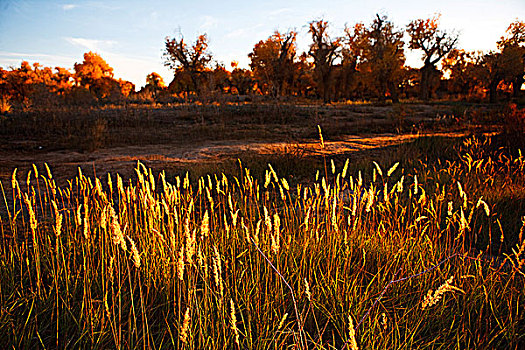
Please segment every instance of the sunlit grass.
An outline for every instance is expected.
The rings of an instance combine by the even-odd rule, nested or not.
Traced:
[[[518,348],[525,343],[524,239],[521,224],[501,222],[518,218],[523,214],[502,205],[509,187],[523,199],[525,157],[484,152],[488,143],[470,138],[459,150],[459,160],[427,163],[423,160],[413,168],[404,168],[405,164],[377,162],[362,171],[330,162],[309,184],[292,184],[268,165],[264,176],[255,177],[243,166],[237,176],[207,175],[192,183],[189,175],[167,179],[163,173],[157,176],[139,163],[134,181],[112,174],[100,179],[79,175],[63,187],[57,187],[49,169],[33,169],[20,185],[19,174],[13,174],[10,192],[4,192],[5,214],[2,218],[2,243],[0,247],[0,342],[18,348],[95,348],[280,349],[290,345],[300,348],[319,349],[363,348],[378,349]],[[414,276],[394,283],[388,282]]]

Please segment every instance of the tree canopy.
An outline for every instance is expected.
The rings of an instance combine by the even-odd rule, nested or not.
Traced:
[[[200,80],[201,75],[212,60],[212,56],[208,49],[208,38],[206,34],[199,35],[192,45],[188,45],[181,34],[179,38],[172,38],[166,37],[165,42],[165,49],[164,53],[165,65],[174,70],[175,71],[182,71],[188,74],[192,83],[194,91],[199,93],[202,83]]]
[[[279,96],[285,94],[286,85],[290,86],[293,84],[294,72],[294,60],[296,53],[296,32],[292,31],[282,34],[277,31],[265,41],[261,40],[255,45],[253,51],[247,56],[251,59],[250,67],[256,78],[260,83],[263,90],[274,96]]]
[[[340,55],[341,42],[341,38],[331,38],[328,32],[328,22],[322,19],[309,23],[309,32],[312,38],[312,42],[308,53],[313,58],[314,66],[314,73],[316,77],[317,89],[325,102],[330,101],[330,90],[332,83],[332,78],[334,62]]]
[[[436,15],[430,18],[411,21],[407,27],[407,32],[410,38],[408,47],[413,50],[421,50],[423,53],[422,59],[424,64],[420,70],[421,74],[420,89],[420,98],[424,100],[429,100],[432,91],[436,88],[436,81],[439,81],[440,73],[436,66],[448,53],[456,47],[459,36],[453,32],[449,32],[439,28],[440,15]]]

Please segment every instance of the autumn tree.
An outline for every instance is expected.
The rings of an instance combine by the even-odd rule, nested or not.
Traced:
[[[189,72],[181,67],[174,70],[174,76],[172,80],[168,86],[168,90],[171,94],[175,93],[176,94],[183,94],[189,97],[192,92],[195,93],[195,86]]]
[[[334,61],[338,58],[341,45],[341,39],[339,38],[331,39],[328,33],[328,22],[323,20],[309,22],[309,32],[312,37],[312,44],[310,45],[309,54],[314,59],[314,70],[317,86],[317,90],[325,102],[329,102],[332,84]]]
[[[418,92],[417,89],[419,85],[419,81],[420,75],[418,69],[407,66],[404,66],[399,85],[399,92],[407,98],[414,97],[418,96]]]
[[[144,88],[145,90],[150,91],[155,99],[157,98],[158,91],[162,90],[166,88],[166,86],[163,79],[158,73],[154,72],[152,72],[146,76],[146,84]]]
[[[12,68],[9,70],[0,69],[0,94],[6,100],[10,100],[24,108],[31,106],[35,103],[39,106],[47,105],[45,106],[54,105],[64,101],[62,98],[72,87],[73,83],[72,73],[66,69],[58,67],[54,70],[50,67],[44,67],[38,63],[31,64],[27,61],[23,61],[19,68]]]
[[[373,89],[380,100],[384,101],[388,93],[394,102],[398,102],[398,89],[402,76],[405,59],[403,47],[404,43],[402,39],[404,31],[396,30],[392,22],[388,21],[387,17],[377,15],[370,27],[363,32],[364,38],[360,39],[362,48],[360,69],[367,78],[366,80],[369,86]]]
[[[53,77],[53,87],[54,91],[60,95],[64,95],[68,91],[71,89],[74,78],[72,73],[68,70],[64,68],[60,67],[55,67],[56,72]]]
[[[439,22],[440,14],[427,19],[418,19],[410,22],[407,28],[407,33],[410,35],[409,48],[413,50],[423,50],[423,66],[420,70],[420,98],[423,100],[428,100],[433,89],[439,81],[441,74],[437,68],[437,64],[456,46],[458,39],[458,35],[450,32],[445,31],[439,28]]]
[[[5,70],[1,67],[0,68],[0,94],[3,98],[7,99],[10,98],[8,82],[9,71]]]
[[[525,69],[525,24],[518,20],[509,26],[504,37],[497,43],[500,51],[492,51],[481,56],[478,60],[476,67],[475,74],[478,79],[488,91],[489,95],[489,102],[497,102],[499,92],[506,90],[515,97],[519,96],[524,79]]]
[[[307,97],[312,90],[314,85],[313,80],[313,65],[308,59],[308,55],[306,52],[302,52],[297,58],[294,62],[292,85],[291,92],[296,95],[301,96]]]
[[[117,80],[113,79],[113,69],[97,54],[90,52],[84,55],[84,62],[75,64],[75,74],[62,67],[45,67],[37,63],[30,64],[24,60],[19,68],[12,68],[8,71],[0,69],[0,94],[5,95],[19,106],[25,109],[31,107],[47,107],[56,106],[65,102],[71,102],[76,103],[80,101],[89,103],[94,102],[96,98],[110,98],[116,100],[128,96],[135,88],[133,84],[121,79]]]
[[[210,91],[215,91],[220,93],[224,93],[227,88],[229,88],[230,76],[231,73],[225,68],[223,64],[215,63],[215,67],[211,70],[207,71],[207,89]]]
[[[35,95],[47,95],[43,102],[51,101],[53,93],[52,87],[54,83],[54,74],[51,68],[47,67],[42,67],[38,62],[31,65],[28,61],[23,61],[19,68],[12,68],[9,70],[1,70],[0,87],[1,93],[6,98],[26,108],[32,105]]]
[[[501,51],[501,57],[500,57],[504,72],[504,80],[509,83],[512,87],[514,97],[518,97],[520,91],[522,86],[525,81],[525,22],[517,20],[515,22],[511,23],[506,31],[506,35],[502,37],[500,41],[498,41],[498,47]]]
[[[238,62],[234,61],[231,63],[232,69],[230,76],[230,92],[235,94],[235,92],[239,95],[245,95],[252,91],[254,87],[255,82],[253,76],[252,71],[247,69],[243,69],[238,67]]]
[[[255,45],[253,51],[248,55],[251,61],[249,66],[265,92],[270,94],[274,97],[284,95],[287,83],[289,85],[293,84],[294,58],[296,54],[296,32],[292,31],[283,34],[277,31],[265,41],[261,40]]]
[[[189,46],[184,40],[184,38],[181,33],[180,38],[172,38],[166,37],[165,42],[165,49],[164,53],[165,65],[174,70],[177,77],[177,72],[185,72],[189,77],[192,84],[192,90],[196,92],[199,96],[203,83],[202,76],[212,59],[212,56],[208,49],[208,39],[206,34],[199,35],[193,45]]]
[[[146,86],[150,86],[156,89],[162,89],[166,87],[166,86],[163,79],[158,73],[155,72],[149,73],[146,78]]]
[[[483,56],[480,65],[479,73],[481,77],[482,81],[484,81],[487,86],[489,93],[489,102],[492,103],[496,102],[497,98],[497,90],[499,83],[503,80],[504,76],[504,71],[502,61],[501,53],[491,51]]]
[[[351,67],[355,69],[362,60],[364,55],[365,48],[367,45],[367,35],[368,30],[363,23],[358,23],[351,27],[345,27],[345,35],[342,39],[342,47],[341,51],[342,61],[344,62],[346,61]]]
[[[479,63],[478,72],[477,72],[483,82],[489,93],[489,102],[494,104],[498,99],[498,92],[502,90],[505,86],[510,87],[512,83],[508,83],[516,76],[512,73],[516,71],[516,67],[519,62],[513,55],[509,55],[509,51],[497,52],[491,51],[483,56]]]
[[[118,87],[118,95],[125,98],[129,97],[130,93],[135,91],[135,85],[129,81],[124,80],[119,78],[116,82]]]
[[[69,78],[57,76],[51,67],[44,67],[38,63],[34,63],[30,89],[31,89],[30,101],[27,101],[26,106],[50,107],[58,105],[63,100],[58,96],[63,96],[64,93],[71,88],[71,82]],[[63,81],[59,81],[63,78],[68,80]]]
[[[481,74],[481,64],[484,55],[480,52],[468,52],[458,49],[452,49],[442,62],[442,66],[443,72],[447,73],[449,77],[448,82],[448,91],[455,94],[468,98],[473,96],[484,88],[486,75]]]
[[[89,52],[84,54],[84,61],[81,63],[74,63],[75,77],[77,83],[90,91],[96,98],[105,98],[110,94],[114,84],[113,75],[113,68],[109,66],[103,58],[98,53]]]
[[[366,29],[363,23],[358,23],[351,27],[345,27],[345,34],[341,39],[341,50],[340,55],[341,59],[341,63],[335,67],[335,72],[334,83],[337,94],[336,98],[352,98],[357,92],[357,86],[359,83],[359,74],[357,67],[362,62],[366,38]]]
[[[18,69],[12,69],[7,75],[6,79],[6,83],[9,95],[16,101],[19,102],[29,101],[30,96],[33,89],[33,85],[38,81],[38,78],[29,62],[23,61]]]

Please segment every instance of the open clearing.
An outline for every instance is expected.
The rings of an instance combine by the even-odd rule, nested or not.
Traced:
[[[9,122],[0,138],[0,179],[5,183],[16,167],[22,175],[34,164],[41,165],[46,162],[53,171],[54,177],[60,181],[74,177],[79,166],[87,174],[119,173],[125,178],[132,176],[138,160],[156,171],[179,172],[197,165],[201,167],[209,164],[215,170],[223,161],[246,157],[277,155],[290,155],[300,157],[326,155],[352,155],[352,161],[365,155],[369,158],[386,147],[408,142],[418,137],[427,135],[451,137],[464,136],[466,131],[464,125],[455,124],[453,114],[464,113],[473,107],[459,108],[453,105],[409,105],[400,107],[363,105],[321,106],[241,105],[220,106],[181,106],[150,109],[143,107],[120,109],[57,111],[35,115],[11,116],[22,120]],[[326,142],[324,151],[320,146],[317,125],[321,125]]]
[[[82,153],[74,151],[38,151],[32,152],[0,151],[0,165],[2,180],[7,180],[15,167],[23,173],[34,165],[46,163],[51,166],[55,178],[62,180],[74,177],[79,166],[87,174],[95,172],[98,176],[108,173],[120,173],[125,179],[131,176],[138,161],[157,171],[189,166],[193,164],[218,164],[225,160],[241,158],[246,155],[277,155],[289,152],[300,152],[304,154],[323,155],[331,156],[340,155],[350,156],[351,153],[366,152],[368,156],[386,147],[408,142],[422,136],[427,136],[431,134],[407,134],[402,135],[388,134],[377,135],[348,135],[337,141],[325,141],[325,149],[321,148],[319,141],[314,140],[290,143],[286,142],[269,142],[245,140],[239,141],[232,140],[200,142],[193,145],[172,145],[168,144],[107,148],[87,153]],[[465,133],[436,133],[431,136],[456,137],[463,137]]]

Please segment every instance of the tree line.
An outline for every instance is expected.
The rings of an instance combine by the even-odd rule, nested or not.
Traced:
[[[458,48],[458,34],[440,28],[438,15],[430,18],[411,21],[405,29],[398,28],[385,16],[377,15],[369,25],[358,23],[351,27],[346,27],[342,36],[334,37],[329,36],[329,23],[323,19],[310,22],[308,26],[311,42],[307,52],[298,53],[296,43],[297,32],[292,30],[284,33],[277,31],[267,39],[259,41],[248,56],[250,60],[250,69],[240,69],[233,63],[231,72],[226,71],[224,66],[214,62],[208,48],[208,38],[206,34],[198,36],[194,43],[188,44],[182,36],[178,38],[166,38],[164,55],[166,64],[175,71],[174,79],[167,88],[173,92],[200,95],[215,91],[243,94],[251,92],[273,97],[294,96],[317,98],[326,102],[342,100],[366,100],[370,99],[399,101],[400,97],[415,97],[424,101],[444,95],[466,98],[487,99],[494,103],[499,96],[518,97],[524,81],[525,69],[525,22],[518,20],[512,22],[497,44],[498,50],[485,53],[479,51],[467,52]],[[422,67],[417,70],[405,64],[405,46],[422,54]],[[409,42],[403,41],[406,33]]]
[[[370,100],[399,102],[400,98],[415,98],[425,101],[435,98],[456,98],[495,102],[501,98],[518,99],[525,76],[525,22],[518,20],[512,22],[497,44],[497,50],[486,53],[480,51],[468,52],[458,47],[458,33],[440,28],[439,15],[430,18],[413,20],[404,28],[397,27],[384,15],[376,15],[370,24],[359,23],[345,27],[342,36],[332,37],[329,33],[329,23],[322,19],[308,23],[308,30],[311,40],[308,50],[299,54],[297,48],[297,31],[276,32],[267,38],[256,43],[249,55],[249,69],[239,68],[237,62],[231,62],[231,72],[214,59],[209,49],[208,34],[199,35],[193,42],[188,43],[182,35],[165,39],[164,62],[175,74],[168,86],[155,71],[146,77],[146,84],[138,93],[131,82],[113,78],[113,70],[98,54],[91,52],[84,54],[84,62],[74,64],[74,73],[59,67],[53,69],[23,62],[20,68],[0,69],[0,91],[3,101],[8,100],[25,106],[51,100],[71,102],[120,101],[147,96],[151,100],[165,100],[175,96],[187,99],[207,99],[227,95],[259,95],[278,99],[292,97],[316,99],[325,101]],[[422,67],[416,70],[406,65],[405,48],[421,52]]]
[[[113,102],[120,101],[130,96],[135,90],[135,86],[131,82],[120,79],[114,79],[113,68],[109,66],[101,56],[92,52],[84,53],[84,59],[82,63],[75,63],[73,72],[61,67],[52,68],[48,67],[43,67],[38,63],[31,64],[26,61],[22,62],[19,68],[13,68],[6,70],[0,67],[0,110],[4,112],[9,111],[13,105],[25,109],[35,106],[57,106],[65,104],[93,104],[100,100]]]

